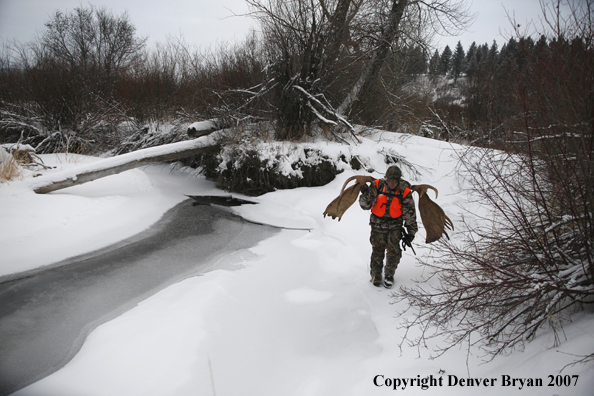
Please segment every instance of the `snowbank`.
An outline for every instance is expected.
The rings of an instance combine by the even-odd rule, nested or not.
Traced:
[[[58,372],[16,393],[16,395],[263,395],[381,395],[385,394],[426,395],[590,395],[594,384],[593,364],[568,367],[560,376],[569,375],[570,385],[554,385],[560,369],[593,342],[594,320],[586,313],[565,328],[568,340],[555,349],[546,329],[527,348],[484,365],[476,354],[467,355],[466,350],[451,350],[439,359],[428,360],[430,350],[419,350],[400,344],[402,334],[394,313],[403,307],[391,305],[390,292],[369,284],[369,214],[354,205],[339,222],[321,216],[327,204],[334,198],[345,180],[356,172],[346,170],[327,186],[278,191],[256,198],[261,204],[240,206],[237,213],[251,220],[307,230],[286,230],[248,250],[220,258],[228,264],[233,262],[238,270],[218,270],[180,282],[157,293],[129,311],[93,331],[76,357]],[[182,193],[214,195],[212,183],[161,167],[151,166],[39,197],[17,182],[0,188],[3,223],[0,250],[12,256],[2,267],[3,273],[32,268],[105,245],[148,226],[163,212],[183,198]],[[354,149],[380,176],[387,168],[381,150],[391,150],[418,167],[419,181],[439,188],[439,204],[455,223],[461,219],[462,208],[479,211],[459,188],[455,173],[457,162],[452,145],[422,138],[377,132]],[[407,251],[396,273],[396,286],[411,285],[424,271]],[[424,230],[414,242],[418,256],[429,254],[431,246],[422,244]],[[318,148],[335,150],[339,148],[319,142]],[[468,378],[483,379],[469,385]],[[41,244],[38,250],[29,249],[34,244]]]
[[[0,250],[2,257],[0,268],[0,279],[9,279],[16,273],[29,272],[58,262],[68,258],[102,248],[137,234],[156,222],[165,212],[186,198],[183,194],[220,194],[213,184],[188,173],[171,172],[169,165],[155,165],[142,169],[135,169],[107,177],[82,185],[42,195],[33,193],[33,188],[40,184],[37,177],[0,184],[0,218],[2,222],[0,229]],[[45,163],[56,168],[45,172],[43,178],[47,180],[70,176],[83,168],[92,169],[100,158],[71,155],[40,155]]]

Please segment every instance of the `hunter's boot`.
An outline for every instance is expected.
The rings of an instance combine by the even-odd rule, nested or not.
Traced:
[[[382,285],[382,277],[381,272],[377,273],[374,273],[373,271],[369,274],[371,274],[371,278],[370,280],[374,286],[379,287]]]

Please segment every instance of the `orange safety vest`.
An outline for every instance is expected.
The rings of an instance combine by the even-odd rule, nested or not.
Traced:
[[[379,193],[375,204],[372,208],[372,213],[378,217],[382,217],[385,215],[387,206],[388,196],[381,193],[386,193],[386,185],[384,184],[382,192]],[[390,209],[389,213],[392,218],[399,218],[402,214],[402,205],[398,197],[393,197],[390,204],[389,209]],[[405,188],[405,189],[402,195],[402,198],[406,197],[411,191],[409,188]],[[377,190],[379,187],[379,179],[375,180]],[[397,190],[396,195],[397,195],[401,192]]]

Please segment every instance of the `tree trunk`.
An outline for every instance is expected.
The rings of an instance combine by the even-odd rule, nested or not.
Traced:
[[[390,48],[394,41],[398,39],[398,29],[405,9],[409,0],[393,0],[388,24],[380,37],[380,41],[377,47],[372,54],[372,58],[369,64],[365,69],[347,96],[339,107],[337,111],[340,115],[345,115],[349,112],[353,105],[372,85],[375,81],[388,55]]]
[[[340,47],[345,44],[346,38],[348,35],[349,28],[347,19],[349,10],[352,0],[340,0],[336,6],[336,9],[333,15],[329,17],[330,27],[330,31],[328,37],[328,43],[326,51],[326,59],[324,60],[327,66],[332,65],[336,60],[339,54]]]
[[[36,179],[32,189],[37,193],[42,194],[77,185],[146,165],[162,162],[173,161],[197,155],[211,147],[217,145],[216,134],[201,137],[197,139],[158,146],[140,150],[105,159],[71,169],[51,174],[47,174]]]

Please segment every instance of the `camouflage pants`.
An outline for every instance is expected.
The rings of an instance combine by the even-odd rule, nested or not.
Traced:
[[[372,247],[371,264],[371,275],[381,276],[383,267],[384,271],[385,276],[393,276],[402,256],[402,252],[400,247],[401,233],[401,228],[383,231],[377,231],[372,229],[370,239]],[[386,264],[384,269],[383,263],[384,259],[384,255],[387,250]]]

